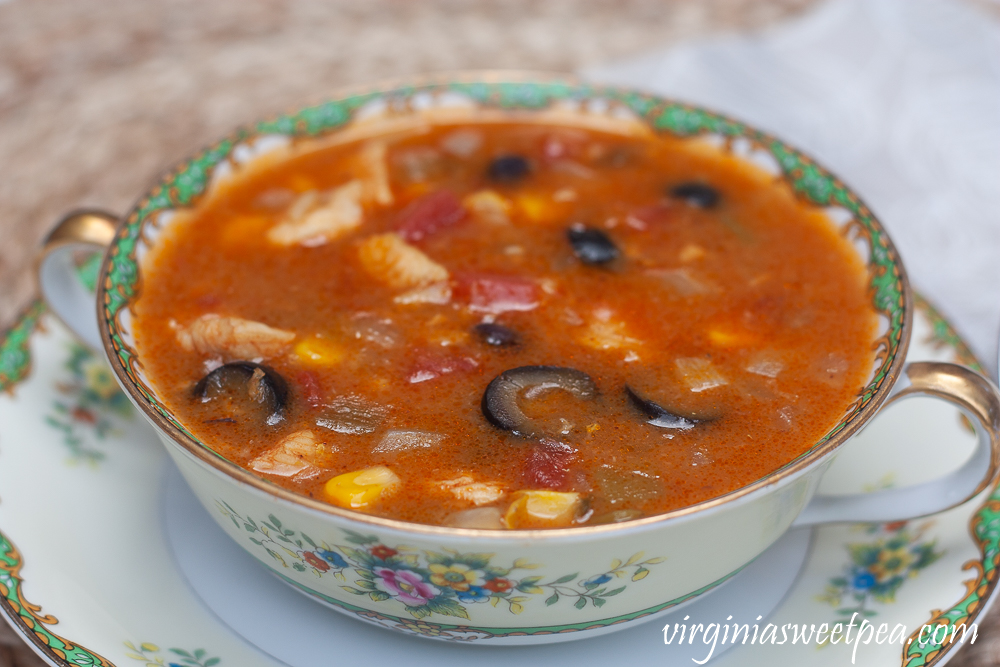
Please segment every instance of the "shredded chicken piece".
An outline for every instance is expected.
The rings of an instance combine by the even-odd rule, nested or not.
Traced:
[[[503,497],[504,491],[499,485],[476,482],[470,476],[463,476],[455,479],[439,482],[438,486],[443,490],[449,491],[457,498],[478,506],[492,503]]]
[[[394,298],[394,302],[398,304],[430,304],[443,305],[449,303],[452,295],[451,288],[447,282],[439,282],[413,289],[402,294]]]
[[[285,353],[296,336],[294,332],[273,328],[262,323],[237,317],[222,316],[215,314],[205,314],[187,325],[176,327],[176,337],[180,346],[187,352],[195,352],[201,355],[220,355],[227,358],[240,359],[273,358]]]
[[[299,244],[309,246],[321,245],[340,237],[360,226],[363,214],[361,203],[364,186],[361,180],[353,180],[327,193],[318,194],[314,191],[304,193],[289,209],[287,219],[271,228],[267,233],[268,240],[279,245],[292,245]]]
[[[412,288],[445,281],[450,277],[447,269],[432,260],[418,249],[408,243],[395,233],[386,233],[369,237],[359,246],[359,258],[364,269],[375,278],[393,288]]]
[[[391,205],[395,200],[389,183],[389,175],[386,161],[387,145],[385,141],[370,141],[362,149],[359,156],[364,174],[364,189],[363,196],[366,201],[370,201],[383,206]]]
[[[307,475],[319,468],[318,464],[326,452],[323,443],[318,443],[313,432],[305,428],[288,435],[273,447],[260,454],[250,462],[250,467],[257,472],[286,477]]]
[[[511,202],[493,190],[480,190],[465,197],[462,203],[472,214],[475,218],[483,220],[492,224],[501,225],[509,224],[510,220],[509,216],[512,208]]]

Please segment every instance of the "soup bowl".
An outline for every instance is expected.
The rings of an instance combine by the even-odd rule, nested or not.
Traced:
[[[840,521],[891,521],[935,513],[968,500],[995,481],[1000,460],[1000,397],[992,383],[972,371],[950,363],[904,363],[912,324],[912,301],[906,275],[894,246],[875,216],[841,180],[783,141],[715,112],[635,91],[590,85],[564,77],[532,74],[470,73],[417,79],[337,94],[327,101],[245,127],[185,161],[161,178],[123,219],[96,211],[79,211],[67,216],[48,237],[39,262],[40,289],[51,307],[81,338],[105,353],[122,388],[153,427],[198,499],[231,538],[287,584],[345,613],[396,630],[441,640],[474,640],[478,644],[521,644],[569,640],[604,633],[668,612],[727,581],[794,526]],[[849,238],[866,266],[870,302],[881,324],[871,342],[871,374],[831,430],[796,458],[746,486],[695,505],[623,523],[544,530],[475,530],[409,523],[347,510],[291,492],[221,457],[173,415],[146,376],[132,330],[133,307],[142,292],[143,260],[180,209],[189,208],[248,164],[293,148],[372,136],[415,122],[474,120],[505,119],[623,131],[637,127],[670,134],[743,159],[772,174],[800,200],[820,210]],[[860,495],[816,496],[817,486],[838,450],[889,402],[922,393],[956,404],[974,426],[979,440],[972,457],[956,471],[920,485]],[[95,297],[80,280],[80,251],[101,250]],[[82,263],[83,269],[97,267],[97,259]]]

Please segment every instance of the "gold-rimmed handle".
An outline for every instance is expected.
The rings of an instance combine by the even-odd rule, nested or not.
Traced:
[[[101,210],[77,210],[66,215],[47,236],[37,258],[36,271],[40,293],[54,314],[72,330],[78,337],[98,352],[102,347],[97,322],[95,295],[84,284],[78,274],[77,255],[82,251],[99,252],[104,253],[114,237],[118,223],[117,216]]]
[[[977,435],[977,446],[972,456],[956,471],[922,484],[870,493],[839,496],[815,496],[799,516],[794,525],[808,525],[837,522],[878,522],[911,519],[938,513],[962,504],[974,497],[994,483],[1000,470],[1000,392],[994,384],[980,374],[960,365],[941,362],[913,362],[906,365],[886,405],[912,396],[929,396],[945,400],[955,405],[972,423]]]

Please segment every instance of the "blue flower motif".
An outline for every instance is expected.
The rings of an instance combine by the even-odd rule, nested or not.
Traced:
[[[861,571],[855,575],[852,584],[855,589],[863,591],[871,588],[876,582],[875,578],[869,571]]]
[[[457,596],[460,601],[468,603],[484,602],[489,600],[490,595],[483,587],[477,586],[472,586],[466,591],[457,591]]]
[[[587,581],[583,583],[584,588],[589,589],[595,588],[609,581],[613,578],[608,574],[604,574],[602,575],[596,576]]]
[[[318,549],[314,551],[319,557],[328,562],[337,568],[348,568],[348,563],[344,558],[338,554],[332,551],[324,549]]]

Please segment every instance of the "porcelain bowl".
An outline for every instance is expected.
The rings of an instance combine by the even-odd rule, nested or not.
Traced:
[[[111,235],[85,213],[67,221],[50,237],[41,269],[42,287],[52,307],[87,339],[104,349],[123,388],[154,428],[198,499],[239,545],[290,586],[344,612],[396,630],[442,640],[476,640],[476,644],[521,644],[575,639],[608,632],[676,607],[722,584],[776,541],[804,511],[837,449],[877,412],[900,377],[907,391],[935,392],[941,376],[960,377],[970,398],[961,405],[980,428],[980,454],[964,480],[946,482],[963,499],[994,477],[997,469],[996,425],[986,413],[1000,414],[991,385],[950,368],[905,373],[903,363],[911,325],[911,297],[902,266],[892,243],[872,213],[848,187],[809,158],[774,137],[711,111],[633,91],[587,85],[562,77],[499,73],[475,73],[413,80],[340,94],[328,101],[246,127],[180,164],[144,196]],[[143,257],[178,210],[195,205],[199,198],[248,164],[297,147],[352,139],[410,123],[465,119],[508,119],[629,131],[669,133],[739,157],[780,178],[797,197],[821,210],[851,239],[868,268],[869,288],[882,326],[872,341],[872,373],[865,387],[826,436],[793,461],[740,490],[678,511],[619,524],[540,531],[485,531],[410,524],[337,508],[287,491],[221,458],[184,428],[166,408],[146,378],[130,327],[131,307],[141,291]],[[98,328],[77,313],[81,297],[59,278],[65,267],[55,251],[83,243],[108,244],[97,285]],[[908,506],[902,497],[885,497],[876,511],[832,510],[820,503],[807,522],[856,517],[902,518],[947,505],[944,498]]]

